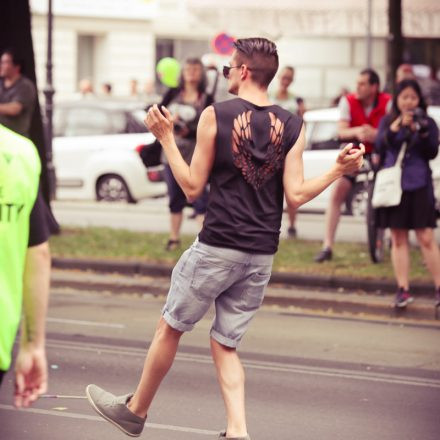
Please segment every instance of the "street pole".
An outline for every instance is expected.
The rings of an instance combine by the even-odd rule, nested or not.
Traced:
[[[372,13],[372,0],[367,0],[367,30],[366,39],[367,63],[367,67],[370,68],[372,67],[372,33],[371,29]]]
[[[389,21],[388,45],[387,80],[388,85],[390,90],[394,91],[394,76],[398,66],[402,63],[404,44],[404,40],[402,32],[402,0],[388,0],[388,23]]]
[[[55,169],[53,163],[52,141],[53,137],[53,96],[55,92],[52,82],[52,33],[53,25],[52,0],[48,0],[47,31],[47,53],[46,76],[46,84],[43,90],[45,97],[45,124],[46,146],[46,151],[47,169],[49,186],[50,200],[55,199],[56,187],[56,178]]]

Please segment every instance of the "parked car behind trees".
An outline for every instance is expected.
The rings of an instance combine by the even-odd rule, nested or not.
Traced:
[[[74,199],[136,202],[144,198],[158,196],[166,194],[166,188],[160,177],[160,168],[146,170],[140,158],[139,153],[141,146],[154,141],[154,137],[143,124],[145,102],[88,99],[59,103],[55,106],[53,152],[57,178],[57,199]]]

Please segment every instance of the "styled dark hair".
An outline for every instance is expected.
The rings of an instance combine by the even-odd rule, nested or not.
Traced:
[[[422,109],[425,113],[427,109],[426,103],[421,90],[420,86],[416,80],[410,79],[405,79],[400,82],[396,85],[396,89],[393,98],[391,114],[390,120],[394,121],[401,113],[397,105],[398,96],[402,93],[403,90],[409,87],[413,89],[419,98],[419,102],[418,107]]]
[[[13,64],[16,66],[20,67],[20,73],[24,73],[24,59],[20,56],[17,53],[13,48],[7,48],[1,53],[1,57],[2,56],[6,54],[10,56]]]
[[[244,39],[239,39],[233,43],[237,53],[237,61],[247,65],[251,73],[252,80],[261,87],[267,88],[277,72],[279,65],[278,55],[276,45],[270,40],[263,38],[248,38]]]
[[[201,77],[197,87],[197,89],[199,93],[200,94],[204,93],[207,85],[207,81],[205,69],[203,64],[201,60],[198,58],[192,57],[194,58],[189,58],[185,60],[185,65],[198,65],[201,67],[202,71]],[[182,68],[182,72],[180,76],[178,88],[180,90],[184,90],[184,85],[183,70]]]
[[[368,75],[368,81],[370,85],[372,85],[377,84],[379,88],[380,86],[380,78],[376,71],[370,68],[365,68],[367,69],[363,69],[360,73],[362,75]]]

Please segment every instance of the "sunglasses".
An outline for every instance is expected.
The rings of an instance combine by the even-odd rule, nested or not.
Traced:
[[[243,65],[233,66],[225,66],[227,65],[223,66],[223,70],[222,72],[224,77],[227,79],[229,78],[230,70],[234,68],[239,68]]]

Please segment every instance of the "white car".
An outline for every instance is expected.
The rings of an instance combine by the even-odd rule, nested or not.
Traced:
[[[154,136],[147,131],[142,121],[145,114],[142,103],[89,99],[74,101],[56,104],[54,118],[53,156],[57,179],[57,199],[74,199],[136,202],[144,198],[166,195],[166,186],[160,177],[161,167],[147,170],[140,159],[139,151],[143,145],[154,141]]]
[[[306,126],[306,146],[303,157],[304,163],[304,172],[305,178],[310,178],[321,174],[326,171],[335,160],[338,154],[340,143],[337,138],[337,123],[339,119],[339,108],[331,108],[307,111],[304,115],[304,119]],[[367,195],[361,178],[348,198],[346,205],[346,212],[355,215],[365,215]],[[301,207],[301,211],[321,212],[325,211],[328,205],[331,191],[331,187],[329,187],[317,197]],[[437,202],[440,203],[440,153],[436,158],[430,162],[434,180]],[[428,113],[436,122],[440,128],[440,106],[429,106]]]

